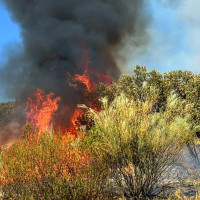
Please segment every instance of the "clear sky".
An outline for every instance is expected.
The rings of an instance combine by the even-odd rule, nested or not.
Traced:
[[[20,33],[20,29],[11,19],[10,15],[5,8],[5,7],[0,0],[0,66],[2,62],[6,60],[6,58],[4,54],[4,49],[5,49],[10,45],[14,45],[21,42]]]
[[[147,30],[150,35],[150,41],[148,45],[144,47],[142,54],[138,53],[137,50],[131,51],[128,54],[128,72],[130,73],[135,65],[146,65],[150,71],[150,69],[154,68],[161,72],[165,72],[179,69],[192,71],[196,73],[200,73],[200,38],[199,40],[200,32],[200,13],[198,8],[200,8],[200,0],[194,0],[182,1],[174,0],[148,0],[147,10],[152,12],[151,13],[152,20],[147,29]],[[16,45],[17,43],[21,43],[20,32],[20,28],[17,24],[13,22],[10,15],[7,11],[4,5],[0,2],[0,67],[6,60],[6,54],[4,50],[11,45]],[[0,93],[0,100],[4,99]],[[166,3],[167,1],[171,1],[171,3]]]

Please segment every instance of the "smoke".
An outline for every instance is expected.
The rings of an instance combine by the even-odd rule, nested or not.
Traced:
[[[0,136],[0,146],[2,145],[6,145],[9,146],[12,141],[16,140],[16,138],[18,138],[20,132],[22,131],[21,126],[18,122],[13,120],[14,121],[12,121],[6,125],[2,127],[1,131],[0,132],[1,133]]]
[[[53,92],[62,98],[63,105],[71,105],[71,107],[75,107],[77,103],[82,103],[83,96],[82,91],[76,91],[67,84],[66,72],[71,74],[82,73],[79,66],[79,62],[85,48],[89,49],[89,57],[92,63],[91,67],[101,73],[104,73],[117,80],[123,68],[118,67],[118,63],[125,61],[120,51],[127,41],[131,42],[135,49],[142,48],[148,42],[148,35],[145,31],[149,21],[146,12],[146,4],[144,0],[61,0],[57,1],[53,0],[2,0],[11,14],[13,20],[17,22],[21,28],[22,46],[16,46],[16,50],[8,51],[8,62],[0,70],[0,80],[5,89],[6,95],[10,98],[16,99],[19,106],[23,110],[25,106],[28,96],[37,88],[43,89],[46,93]],[[66,120],[68,120],[70,111],[66,110],[67,115]],[[67,108],[61,106],[62,112]],[[23,113],[19,118],[24,118]]]

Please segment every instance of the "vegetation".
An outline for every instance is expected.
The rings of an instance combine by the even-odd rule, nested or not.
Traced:
[[[102,196],[106,196],[106,195],[102,188],[105,184],[105,179],[104,178],[106,171],[100,164],[96,163],[88,165],[93,162],[88,159],[88,157],[83,150],[79,149],[76,142],[71,141],[70,135],[67,139],[68,141],[66,144],[66,137],[64,144],[61,136],[55,136],[53,131],[38,134],[31,129],[30,125],[26,125],[24,132],[24,138],[16,143],[8,149],[4,149],[1,155],[0,184],[2,187],[4,198],[19,199],[73,199],[71,200],[80,199],[102,199]],[[101,174],[98,170],[104,171]]]
[[[94,156],[100,156],[111,172],[110,177],[117,186],[119,191],[123,193],[125,197],[135,199],[142,199],[151,198],[158,195],[164,188],[162,181],[164,177],[162,177],[163,172],[167,172],[167,169],[172,166],[175,160],[179,155],[184,145],[188,143],[193,139],[193,135],[195,131],[190,122],[191,116],[187,113],[190,108],[190,105],[184,106],[185,102],[179,99],[173,94],[167,99],[167,103],[165,109],[159,112],[154,112],[155,96],[149,97],[145,101],[135,100],[131,100],[123,95],[117,96],[109,106],[107,99],[103,99],[103,110],[100,112],[96,112],[90,108],[90,115],[93,120],[95,125],[89,133],[89,141],[86,146],[91,147],[89,152],[93,152]]]
[[[2,148],[0,155],[0,194],[2,199],[67,199],[71,200],[102,199],[157,199],[162,191],[166,190],[170,183],[166,181],[169,170],[173,165],[185,146],[193,144],[195,133],[199,133],[200,111],[200,76],[191,72],[177,71],[161,74],[155,70],[148,72],[146,67],[136,66],[133,75],[122,75],[118,82],[108,86],[101,84],[93,91],[85,94],[88,102],[99,107],[100,112],[82,105],[88,112],[88,123],[87,130],[76,138],[72,135],[67,135],[64,139],[61,133],[54,133],[53,129],[44,133],[34,130],[28,123],[24,129],[21,139],[13,144],[10,148]],[[6,121],[14,106],[14,102],[0,104],[0,123]],[[178,189],[174,196],[168,199],[178,199],[185,198]]]
[[[107,97],[110,102],[117,96],[123,93],[131,98],[136,100],[138,99],[144,101],[151,93],[151,88],[154,87],[158,94],[157,97],[157,102],[156,107],[158,111],[166,105],[167,101],[167,97],[173,92],[174,92],[182,99],[188,104],[194,105],[192,106],[189,111],[192,117],[191,122],[195,125],[199,125],[200,119],[200,74],[195,74],[189,71],[174,71],[162,74],[157,71],[153,69],[152,71],[148,72],[146,67],[136,66],[134,70],[132,75],[127,74],[121,76],[118,82],[113,84],[109,87],[102,84],[93,91],[86,94],[87,100],[95,103],[100,106],[100,102],[96,98],[98,95],[101,99],[103,97]]]
[[[15,102],[8,102],[6,103],[0,103],[0,126],[8,122],[10,114],[11,114],[14,108],[15,104]]]

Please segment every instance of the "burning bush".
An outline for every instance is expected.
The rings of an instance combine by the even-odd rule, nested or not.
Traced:
[[[100,169],[100,165],[90,165],[93,161],[89,159],[85,152],[78,147],[78,142],[68,137],[68,141],[66,135],[64,141],[61,135],[54,136],[53,131],[44,133],[42,133],[38,136],[37,132],[33,131],[30,125],[27,125],[24,131],[24,138],[14,144],[9,148],[3,150],[1,154],[0,183],[4,194],[4,198],[21,199],[65,199],[86,199],[90,197],[95,199],[102,195],[102,188],[105,184],[106,179],[103,178],[105,173],[96,173]]]
[[[131,99],[123,95],[117,97],[109,104],[107,99],[103,99],[103,109],[100,113],[90,109],[89,114],[94,121],[95,125],[91,131],[86,141],[89,151],[101,158],[110,170],[110,177],[114,182],[121,193],[122,191],[127,198],[142,199],[151,198],[160,192],[161,192],[164,187],[163,178],[163,172],[168,170],[173,164],[185,144],[189,143],[192,139],[195,131],[193,126],[189,123],[191,116],[187,114],[190,107],[189,105],[185,106],[185,102],[173,94],[168,98],[166,107],[159,112],[155,112],[154,107],[157,97],[155,92],[151,93],[155,95],[150,96],[144,101]]]

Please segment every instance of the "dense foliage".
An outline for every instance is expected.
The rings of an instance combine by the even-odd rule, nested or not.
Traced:
[[[174,92],[182,99],[187,103],[193,105],[189,111],[192,116],[192,123],[197,126],[200,122],[200,74],[195,74],[189,71],[174,71],[162,74],[155,70],[154,69],[149,72],[146,67],[136,66],[134,70],[132,75],[126,74],[121,76],[118,82],[113,84],[109,87],[102,84],[92,92],[86,94],[88,101],[92,101],[100,106],[100,102],[98,100],[97,96],[102,97],[107,97],[109,101],[113,101],[114,97],[119,96],[122,92],[131,98],[138,100],[144,101],[151,93],[152,86],[157,92],[157,100],[156,108],[158,111],[165,106],[167,102],[167,97],[172,93],[170,92]]]
[[[13,144],[10,148],[2,148],[0,155],[0,198],[5,199],[67,199],[71,200],[102,199],[115,199],[123,196],[124,199],[150,199],[155,197],[165,188],[168,169],[172,166],[184,147],[191,144],[195,135],[199,131],[200,113],[200,75],[185,71],[176,71],[162,74],[155,70],[148,72],[146,67],[136,66],[132,75],[122,75],[118,82],[108,86],[101,84],[93,91],[85,94],[89,105],[97,105],[98,109],[81,106],[88,111],[88,127],[76,138],[70,135],[64,137],[59,133],[54,134],[53,130],[43,133],[33,130],[29,123],[25,126],[21,139]],[[7,121],[14,107],[14,102],[0,103],[0,125]]]
[[[167,172],[168,168],[172,166],[175,160],[179,155],[184,145],[192,141],[195,130],[190,122],[191,116],[188,111],[190,110],[190,105],[185,105],[185,101],[179,99],[174,94],[168,97],[165,109],[155,113],[153,106],[154,107],[156,95],[149,97],[145,101],[135,100],[131,100],[123,95],[116,97],[110,105],[106,99],[103,100],[103,108],[101,112],[95,112],[94,110],[90,109],[89,113],[95,125],[89,133],[89,138],[85,140],[89,142],[85,145],[90,148],[90,153],[92,152],[96,156],[100,156],[111,172],[110,176],[119,189],[126,197],[134,199],[144,199],[151,198],[161,192],[164,187],[163,178],[163,172]]]

